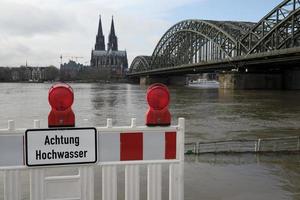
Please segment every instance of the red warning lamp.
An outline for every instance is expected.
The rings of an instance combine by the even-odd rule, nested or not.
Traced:
[[[49,89],[48,98],[48,100],[51,107],[51,110],[48,116],[48,127],[74,127],[75,125],[75,117],[74,112],[73,112],[71,107],[73,103],[74,99],[73,89],[67,84],[63,83],[59,83],[54,85]]]
[[[149,107],[146,116],[146,125],[149,126],[169,126],[171,123],[171,116],[168,107],[170,99],[169,91],[167,87],[163,84],[157,83],[150,86],[147,91],[147,100]]]

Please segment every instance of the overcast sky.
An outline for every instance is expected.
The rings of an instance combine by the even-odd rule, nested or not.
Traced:
[[[123,50],[127,50],[129,65],[136,55],[151,55],[155,46],[162,35],[174,24],[185,19],[206,19],[217,20],[258,21],[273,8],[281,2],[281,0],[163,0],[53,0],[0,0],[0,66],[17,66],[24,65],[27,59],[29,65],[38,66],[54,65],[58,67],[60,62],[60,55],[63,55],[63,61],[67,62],[70,57],[82,57],[79,61],[84,64],[89,64],[91,49],[94,47],[99,17],[100,13],[102,17],[102,24],[106,42],[109,32],[112,14],[114,17],[116,33],[119,43],[119,49]]]

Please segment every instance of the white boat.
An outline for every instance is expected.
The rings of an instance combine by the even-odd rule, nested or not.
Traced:
[[[191,87],[206,88],[219,88],[219,82],[215,80],[199,79],[195,80],[190,81],[188,86]]]

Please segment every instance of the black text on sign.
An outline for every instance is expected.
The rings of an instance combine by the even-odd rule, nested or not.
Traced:
[[[29,166],[58,165],[74,164],[95,163],[97,160],[97,139],[96,132],[97,132],[95,128],[69,128],[67,129],[33,129],[27,130],[25,135],[26,151],[26,164]]]

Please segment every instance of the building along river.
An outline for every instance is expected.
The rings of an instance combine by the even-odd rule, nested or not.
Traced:
[[[172,116],[172,123],[176,125],[178,116],[186,118],[186,141],[199,140],[203,141],[225,139],[253,139],[267,137],[292,136],[300,135],[300,91],[275,91],[255,90],[239,91],[182,87],[170,87],[171,100],[170,109]],[[207,200],[224,199],[228,200],[243,199],[279,199],[300,199],[300,154],[280,154],[266,154],[258,155],[250,154],[228,155],[214,155],[186,156],[185,173],[185,200],[203,199]],[[89,119],[88,126],[106,126],[106,118],[113,118],[113,125],[129,125],[131,117],[137,118],[137,125],[143,125],[147,104],[145,97],[147,87],[143,86],[126,84],[71,84],[75,94],[75,100],[73,107],[76,117],[76,126],[84,126],[84,119]],[[0,128],[5,128],[8,120],[12,119],[16,121],[16,127],[26,127],[31,128],[34,119],[41,119],[41,127],[47,127],[47,118],[50,108],[48,101],[48,89],[52,86],[49,84],[0,83]],[[100,173],[96,172],[96,188],[101,182]],[[145,188],[141,191],[142,199],[146,197]],[[96,189],[95,198],[102,196]],[[146,177],[142,176],[141,183],[145,184]],[[0,194],[3,189],[3,183],[1,182]],[[25,192],[24,199],[29,198]],[[123,199],[122,192],[118,198]],[[168,196],[164,192],[163,197]]]

